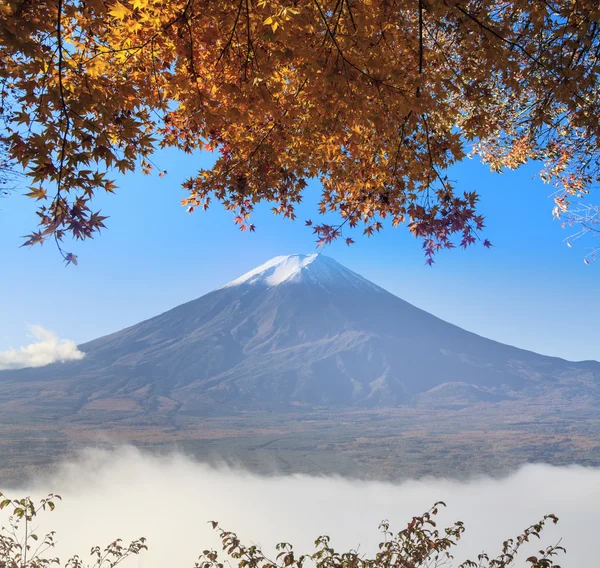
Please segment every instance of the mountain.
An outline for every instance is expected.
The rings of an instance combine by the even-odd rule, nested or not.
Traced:
[[[84,359],[42,367],[0,372],[0,411],[15,416],[40,414],[90,422],[120,418],[148,423],[160,416],[199,417],[248,411],[297,409],[461,405],[547,398],[600,400],[600,363],[591,361],[575,363],[526,351],[480,337],[439,319],[393,295],[326,256],[315,254],[277,257],[216,290],[148,320],[80,346]]]

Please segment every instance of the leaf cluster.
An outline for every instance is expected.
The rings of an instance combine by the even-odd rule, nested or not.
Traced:
[[[574,197],[585,194],[598,182],[600,170],[599,134],[600,6],[596,0],[490,0],[216,0],[209,3],[192,0],[8,0],[0,6],[0,105],[7,122],[2,137],[10,159],[22,165],[29,179],[28,196],[39,202],[39,229],[27,236],[26,245],[69,236],[85,240],[103,228],[106,217],[91,207],[95,193],[116,191],[110,172],[152,171],[152,152],[160,145],[188,152],[211,151],[219,153],[212,169],[201,169],[184,182],[188,211],[208,207],[216,200],[232,211],[240,230],[255,230],[250,217],[258,202],[271,202],[274,213],[293,219],[309,179],[321,180],[320,212],[337,214],[339,221],[311,224],[320,245],[341,237],[345,228],[361,226],[368,237],[381,229],[387,218],[393,226],[403,224],[420,240],[429,263],[438,249],[475,244],[484,225],[474,188],[459,190],[445,171],[468,156],[478,156],[496,172],[516,168],[531,160],[542,164],[541,178],[555,186],[556,216],[564,215]]]
[[[290,543],[281,543],[276,546],[277,554],[275,559],[269,559],[257,545],[244,545],[236,534],[221,528],[216,521],[211,522],[214,529],[218,531],[222,544],[222,549],[230,560],[240,568],[336,568],[440,568],[452,565],[453,557],[452,552],[465,531],[464,523],[459,521],[443,529],[438,529],[435,518],[444,502],[439,502],[421,516],[413,517],[403,530],[393,534],[387,521],[382,522],[380,528],[382,539],[374,556],[362,555],[357,549],[339,553],[332,547],[329,536],[321,536],[315,540],[315,553],[298,555]],[[501,554],[495,558],[481,552],[476,561],[468,560],[460,564],[457,568],[508,568],[513,566],[522,545],[534,538],[539,539],[545,524],[549,521],[557,524],[558,518],[551,514],[526,529],[514,539],[508,539],[503,543]],[[554,557],[566,550],[559,543],[539,551],[539,555],[527,558],[524,563],[531,568],[561,568],[554,561]],[[229,561],[220,559],[218,551],[204,550],[194,568],[223,568]]]
[[[51,494],[35,502],[29,497],[18,499],[10,499],[0,492],[0,512],[5,511],[9,513],[6,524],[0,525],[0,567],[5,568],[48,568],[61,566],[60,559],[50,555],[56,543],[56,535],[54,531],[38,536],[35,522],[39,514],[45,511],[54,511],[57,501],[62,500],[59,495]],[[90,562],[85,562],[77,555],[71,557],[63,564],[67,568],[114,568],[132,555],[136,555],[148,548],[143,537],[125,546],[119,538],[104,548],[95,547],[90,550]]]

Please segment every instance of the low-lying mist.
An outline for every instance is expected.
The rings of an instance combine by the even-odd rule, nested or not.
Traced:
[[[123,566],[191,568],[203,549],[219,547],[219,540],[207,521],[217,520],[223,528],[236,532],[245,543],[261,544],[269,552],[277,542],[291,542],[299,552],[312,552],[314,538],[323,534],[331,535],[333,548],[343,551],[360,546],[362,552],[373,553],[380,537],[377,527],[381,520],[388,519],[394,532],[401,530],[412,517],[425,511],[437,500],[444,500],[449,507],[440,513],[439,520],[444,527],[459,519],[466,523],[466,534],[454,551],[457,563],[484,550],[491,555],[497,555],[504,539],[515,536],[546,513],[554,513],[561,519],[557,526],[547,525],[541,540],[523,551],[520,567],[528,555],[561,539],[568,552],[559,562],[563,568],[579,568],[593,565],[598,559],[594,550],[600,518],[600,469],[528,465],[505,479],[476,478],[462,482],[428,478],[398,483],[353,481],[335,477],[282,476],[262,477],[229,467],[214,468],[194,461],[182,455],[151,456],[128,447],[111,451],[89,451],[38,479],[31,486],[9,491],[11,497],[29,494],[38,497],[52,491],[64,497],[54,512],[42,514],[38,534],[46,530],[56,530],[58,542],[56,552],[63,560],[75,553],[86,556],[92,545],[104,545],[118,537],[128,541],[145,535],[150,549]]]

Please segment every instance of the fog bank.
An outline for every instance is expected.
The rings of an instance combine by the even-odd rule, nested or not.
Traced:
[[[190,568],[203,549],[218,547],[219,541],[206,521],[217,520],[226,529],[237,532],[243,542],[259,544],[270,551],[277,542],[291,542],[299,552],[312,552],[314,539],[321,534],[331,535],[333,547],[339,550],[360,547],[361,552],[373,552],[379,540],[378,523],[389,518],[392,531],[402,530],[411,517],[426,510],[437,500],[444,500],[449,507],[438,517],[444,526],[456,520],[464,521],[467,529],[464,538],[455,549],[456,564],[485,550],[490,554],[497,554],[504,539],[514,536],[548,512],[560,516],[560,524],[546,528],[541,542],[525,550],[522,558],[561,539],[568,552],[559,562],[563,568],[578,568],[591,565],[597,560],[591,545],[596,542],[600,511],[600,469],[530,465],[504,479],[479,478],[462,482],[436,479],[413,480],[397,484],[302,476],[262,477],[226,467],[214,468],[193,461],[181,455],[149,456],[130,447],[111,451],[89,451],[20,491],[12,490],[11,496],[21,496],[25,492],[38,496],[53,491],[64,496],[55,511],[40,518],[40,529],[57,530],[57,552],[64,561],[68,554],[77,553],[85,557],[91,546],[105,544],[118,537],[128,541],[141,536],[148,537],[149,550],[123,566]]]

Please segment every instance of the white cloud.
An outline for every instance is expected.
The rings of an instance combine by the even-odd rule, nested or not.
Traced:
[[[59,545],[52,553],[64,558],[71,553],[85,554],[94,544],[103,545],[118,537],[127,541],[143,536],[148,538],[149,550],[123,566],[143,568],[191,568],[202,549],[219,548],[219,542],[207,522],[216,519],[224,528],[237,532],[243,542],[261,544],[269,553],[277,542],[291,542],[299,552],[311,552],[314,539],[321,534],[331,535],[333,547],[341,551],[360,546],[361,552],[372,553],[380,541],[377,526],[382,519],[389,519],[392,529],[401,530],[411,518],[429,508],[434,501],[443,499],[449,507],[440,514],[440,524],[446,526],[457,520],[464,520],[467,530],[455,551],[457,563],[484,550],[496,556],[505,538],[515,536],[546,513],[556,513],[560,518],[559,525],[549,525],[539,540],[524,549],[522,559],[513,568],[525,567],[523,560],[543,546],[554,544],[561,538],[568,553],[558,561],[563,568],[575,568],[596,565],[597,559],[594,549],[600,517],[600,469],[530,465],[503,479],[481,478],[457,481],[428,478],[398,483],[355,481],[333,477],[285,476],[263,477],[226,467],[213,468],[179,455],[153,457],[131,448],[123,448],[112,451],[90,451],[68,463],[61,465],[55,473],[41,477],[29,488],[9,491],[13,496],[28,492],[40,496],[50,491],[60,493],[63,499],[54,512],[42,518],[40,530],[55,529]]]
[[[18,349],[12,348],[4,351],[0,351],[0,370],[17,369],[28,367],[41,367],[56,362],[63,362],[71,360],[79,360],[84,357],[84,353],[78,350],[76,343],[71,340],[61,340],[53,332],[46,330],[37,324],[29,326],[31,336],[36,340],[28,345]]]

